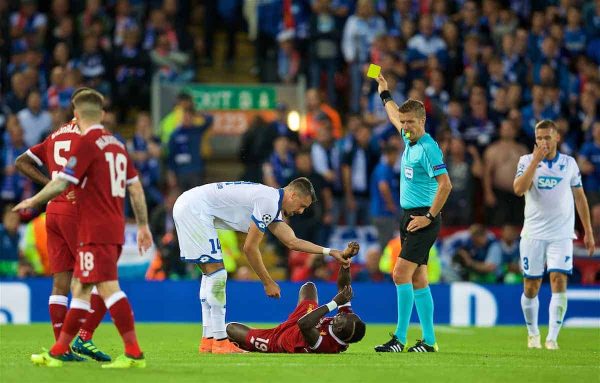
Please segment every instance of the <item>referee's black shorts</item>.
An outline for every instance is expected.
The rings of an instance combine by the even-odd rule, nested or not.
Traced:
[[[427,265],[429,257],[429,252],[435,241],[439,233],[441,226],[441,213],[437,215],[431,224],[424,228],[414,232],[408,232],[407,227],[411,219],[410,215],[418,216],[422,216],[426,215],[430,208],[428,207],[409,209],[404,210],[400,225],[400,232],[402,249],[401,250],[400,257],[414,263],[421,265]]]

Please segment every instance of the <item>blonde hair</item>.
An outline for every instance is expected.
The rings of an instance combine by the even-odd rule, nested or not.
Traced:
[[[102,113],[104,101],[103,95],[99,92],[91,88],[79,88],[74,93],[72,97],[72,103],[74,108],[83,120],[100,120],[102,117]]]
[[[416,117],[423,120],[426,116],[425,108],[423,103],[417,100],[409,99],[403,103],[398,109],[400,113],[404,114],[405,113],[415,113]]]

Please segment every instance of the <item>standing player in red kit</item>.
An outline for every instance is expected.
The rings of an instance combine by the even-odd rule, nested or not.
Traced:
[[[152,245],[152,238],[148,227],[147,210],[142,186],[124,145],[100,125],[103,118],[103,96],[95,90],[87,89],[79,92],[73,97],[74,114],[81,132],[81,138],[72,151],[67,163],[55,179],[49,182],[39,193],[17,205],[14,210],[33,207],[44,203],[62,193],[70,183],[77,185],[75,192],[78,205],[78,255],[74,271],[72,289],[73,298],[58,339],[49,352],[31,355],[33,364],[60,367],[71,342],[77,333],[90,307],[91,290],[96,286],[125,344],[125,354],[120,356],[114,362],[102,366],[108,368],[146,367],[146,363],[137,341],[132,310],[128,300],[118,283],[117,263],[124,240],[125,223],[123,210],[126,189],[128,189],[138,228],[137,239],[140,254]]]
[[[311,282],[306,283],[300,288],[298,305],[285,322],[274,328],[268,329],[254,329],[239,323],[229,323],[226,328],[227,333],[230,340],[239,344],[241,348],[246,350],[270,353],[338,353],[346,351],[350,343],[356,343],[364,337],[366,328],[365,323],[351,310],[350,301],[353,295],[351,285],[350,267],[340,266],[337,283],[338,287],[338,294],[327,304],[319,306],[316,286]],[[359,246],[356,242],[351,242],[343,254],[344,258],[349,258],[357,254]],[[338,307],[338,313],[332,317],[323,316]]]
[[[70,291],[71,281],[77,255],[77,202],[74,195],[75,185],[70,185],[66,190],[48,203],[46,210],[46,217],[47,243],[51,270],[53,277],[52,293],[49,299],[49,311],[55,339],[58,339],[67,312],[68,296]],[[37,166],[45,166],[53,179],[66,164],[71,151],[80,139],[80,131],[74,118],[53,132],[43,142],[33,146],[26,152],[17,157],[15,165],[20,172],[38,184],[46,185],[50,180],[46,175],[39,170]],[[90,303],[91,309],[72,347],[75,352],[86,355],[100,361],[111,361],[110,357],[95,346],[92,340],[93,333],[102,320],[107,310],[103,300],[94,288],[92,292]],[[86,360],[74,353],[70,353],[64,358],[68,361],[81,361]],[[82,87],[79,91],[86,89]]]

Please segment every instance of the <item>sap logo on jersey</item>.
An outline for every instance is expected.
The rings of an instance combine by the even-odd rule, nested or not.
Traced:
[[[563,179],[560,177],[539,177],[538,182],[538,188],[541,189],[545,189],[547,190],[552,189]]]

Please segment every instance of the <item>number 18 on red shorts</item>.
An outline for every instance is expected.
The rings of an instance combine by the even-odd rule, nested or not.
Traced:
[[[96,283],[115,280],[118,280],[117,263],[121,253],[122,245],[112,244],[87,244],[78,247],[77,254],[77,262],[74,269],[74,276],[79,279],[81,283]]]

